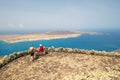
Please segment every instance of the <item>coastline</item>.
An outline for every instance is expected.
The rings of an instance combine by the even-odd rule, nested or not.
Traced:
[[[66,38],[77,37],[85,34],[92,35],[100,35],[104,33],[94,32],[79,32],[65,31],[52,31],[54,32],[41,33],[43,34],[38,33],[26,34],[20,34],[6,35],[0,35],[0,40],[4,41],[8,43],[13,43],[27,41],[31,41],[42,40],[46,40],[57,39]]]
[[[0,40],[10,43],[21,42],[26,41],[30,41],[41,40],[45,40],[58,39],[64,38],[77,37],[83,35],[79,33],[75,33],[73,34],[66,34],[56,35],[42,34],[31,34],[17,35],[3,35],[5,36],[1,35],[0,36]]]

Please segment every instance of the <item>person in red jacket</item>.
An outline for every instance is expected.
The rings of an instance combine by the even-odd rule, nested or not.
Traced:
[[[38,53],[40,53],[44,52],[44,48],[41,43],[40,46],[38,50]]]

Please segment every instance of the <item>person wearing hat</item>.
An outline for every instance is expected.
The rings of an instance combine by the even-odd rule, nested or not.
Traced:
[[[43,48],[42,44],[38,45],[40,46],[38,50],[38,53],[40,53],[44,52],[44,46]]]
[[[41,43],[39,46],[39,49],[35,51],[35,58],[38,59],[40,54],[42,54],[44,52],[44,48]]]

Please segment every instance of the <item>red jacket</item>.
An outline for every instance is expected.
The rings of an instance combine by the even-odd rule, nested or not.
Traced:
[[[44,50],[43,46],[40,46],[38,52],[43,52]]]

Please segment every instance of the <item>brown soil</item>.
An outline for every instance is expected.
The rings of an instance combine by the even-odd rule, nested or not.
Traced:
[[[103,56],[88,55],[84,54],[73,54],[61,53],[53,52],[55,53],[50,53],[46,55],[42,56],[41,56],[36,60],[32,62],[30,62],[30,56],[28,55],[15,60],[12,62],[6,65],[0,69],[0,80],[59,80],[63,79],[63,78],[72,74],[79,74],[92,71],[99,71],[108,72],[112,70],[113,66],[120,64],[120,58],[111,57]]]
[[[3,59],[2,55],[1,57],[0,55],[0,60]]]

